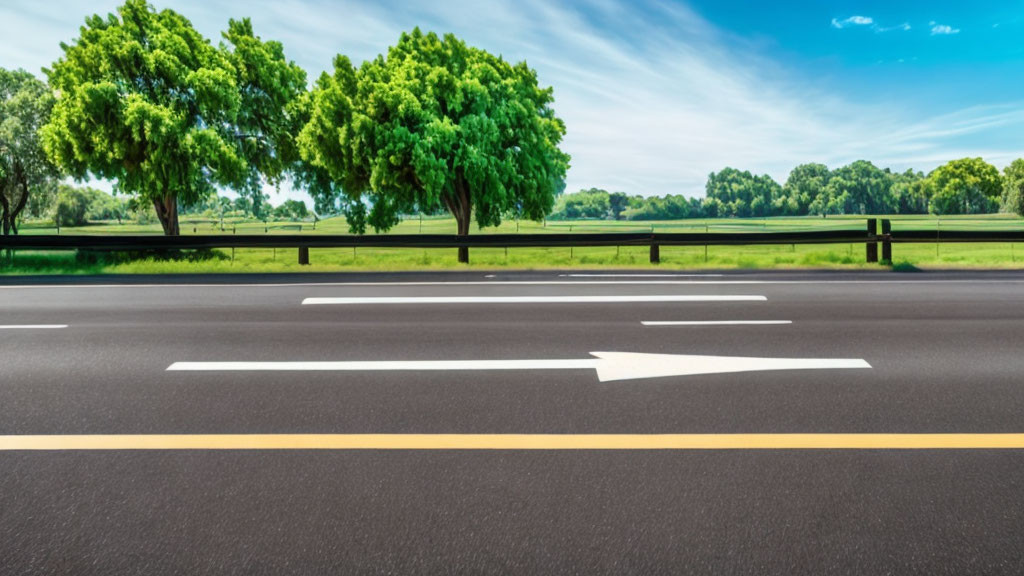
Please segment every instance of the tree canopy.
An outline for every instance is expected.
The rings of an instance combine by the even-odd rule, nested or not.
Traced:
[[[1003,210],[1020,215],[1024,215],[1024,159],[1017,159],[1005,167],[1003,174],[1003,190],[1001,203]]]
[[[934,191],[931,203],[931,211],[936,214],[973,214],[997,212],[1001,194],[1003,190],[1001,178],[997,169],[980,158],[966,158],[952,161],[936,169],[929,177]]]
[[[46,84],[24,70],[11,71],[0,68],[0,226],[4,235],[17,232],[17,218],[28,204],[30,195],[34,190],[48,185],[57,175],[56,169],[46,157],[39,134],[40,129],[48,119],[53,105],[53,97]]]
[[[706,199],[720,203],[714,210],[718,216],[759,217],[771,215],[776,201],[781,195],[782,188],[768,175],[756,176],[747,171],[740,171],[734,168],[728,167],[719,172],[710,174],[706,186]]]
[[[116,189],[153,204],[166,234],[178,234],[177,205],[195,203],[214,193],[216,185],[247,191],[258,189],[258,174],[279,179],[295,147],[288,142],[284,109],[304,84],[304,73],[285,61],[279,43],[264,43],[254,36],[249,21],[230,21],[225,44],[217,48],[197,32],[186,18],[171,10],[156,11],[143,0],[128,0],[114,15],[89,17],[73,44],[61,44],[65,55],[46,72],[58,96],[50,122],[43,129],[44,148],[55,163],[77,179],[93,176],[116,181]]]
[[[354,231],[361,232],[367,224],[382,231],[398,223],[398,213],[442,205],[455,216],[459,235],[468,234],[473,218],[480,227],[499,225],[503,213],[514,212],[538,221],[549,212],[566,173],[569,157],[557,147],[565,133],[564,123],[554,114],[552,89],[539,87],[536,73],[523,62],[514,65],[481,49],[471,47],[451,34],[442,37],[416,29],[403,35],[387,53],[355,69],[345,57],[336,58],[334,75],[323,74],[314,89],[311,118],[299,137],[301,154],[311,164],[323,168],[344,192],[343,207]],[[461,262],[469,257],[460,249]]]

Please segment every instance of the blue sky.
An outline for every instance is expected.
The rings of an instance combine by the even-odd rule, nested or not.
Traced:
[[[401,31],[415,27],[455,33],[471,43],[538,69],[541,82],[555,87],[556,109],[569,128],[563,148],[573,156],[567,184],[569,191],[592,186],[646,195],[678,193],[701,197],[707,174],[728,165],[771,175],[782,183],[793,165],[814,160],[835,167],[861,158],[899,170],[911,168],[927,171],[950,159],[978,155],[1001,168],[1024,152],[1024,1],[920,2],[843,1],[743,2],[736,0],[576,0],[568,3],[543,0],[248,0],[157,0],[154,5],[183,12],[200,31],[216,41],[230,17],[251,16],[258,35],[283,41],[287,54],[316,77],[339,51],[359,62],[386,51]],[[59,42],[73,40],[85,14],[112,11],[119,3],[109,0],[5,0],[0,6],[0,66],[38,71],[60,56]],[[274,201],[305,195],[287,188]]]

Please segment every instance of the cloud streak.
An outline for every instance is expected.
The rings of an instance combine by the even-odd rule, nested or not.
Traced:
[[[941,25],[931,22],[930,25],[932,26],[931,31],[931,35],[952,35],[960,33],[960,29],[954,28],[948,25]]]
[[[867,27],[871,30],[877,33],[884,33],[894,31],[908,31],[912,28],[910,24],[906,22],[895,26],[884,27],[877,23],[872,17],[858,16],[856,15],[840,20],[834,17],[831,21],[831,26],[836,29],[843,29],[853,27]]]
[[[841,20],[833,18],[831,22],[832,28],[841,29],[851,26],[869,26],[874,24],[872,17],[859,16],[855,15]]]

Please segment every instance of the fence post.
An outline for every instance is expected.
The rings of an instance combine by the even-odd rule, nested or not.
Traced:
[[[867,263],[878,263],[878,247],[877,242],[873,239],[869,239],[866,244],[866,259]],[[877,234],[877,220],[872,218],[867,220],[867,233],[869,237]]]
[[[660,263],[660,245],[653,243],[650,246],[650,263],[655,264]]]
[[[882,244],[882,261],[887,264],[891,265],[892,261],[892,247],[890,235],[891,233],[891,221],[888,219],[882,219],[881,224],[881,232],[884,237]]]
[[[306,246],[301,246],[298,250],[298,265],[309,265],[309,248]]]

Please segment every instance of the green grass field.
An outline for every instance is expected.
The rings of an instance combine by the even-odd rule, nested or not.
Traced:
[[[19,251],[2,260],[1,274],[207,273],[366,270],[479,269],[509,268],[526,269],[563,268],[711,269],[818,268],[878,269],[879,265],[865,264],[864,245],[788,245],[766,246],[661,247],[661,264],[650,265],[646,247],[471,249],[470,266],[457,264],[455,249],[312,249],[310,266],[298,266],[296,249],[255,249],[219,250],[187,260],[171,261],[150,258],[131,260],[115,256],[80,256],[73,252]],[[505,222],[499,227],[472,231],[476,234],[507,233],[608,232],[736,232],[864,229],[866,216],[814,218],[723,219],[640,222],[591,221]],[[893,246],[895,269],[962,268],[1024,268],[1024,246],[1002,244],[897,244]],[[227,223],[222,231],[219,223],[192,222],[185,216],[181,221],[182,234],[348,234],[347,225],[341,217],[308,224],[271,223],[268,230],[263,223]],[[927,230],[1024,229],[1024,219],[1008,215],[960,217],[892,216],[893,230],[923,229]],[[455,234],[455,224],[452,218],[415,218],[404,221],[389,233],[402,234]],[[61,228],[60,234],[160,234],[159,225],[101,223],[79,228]],[[22,234],[55,234],[55,228],[30,223],[22,227]]]

